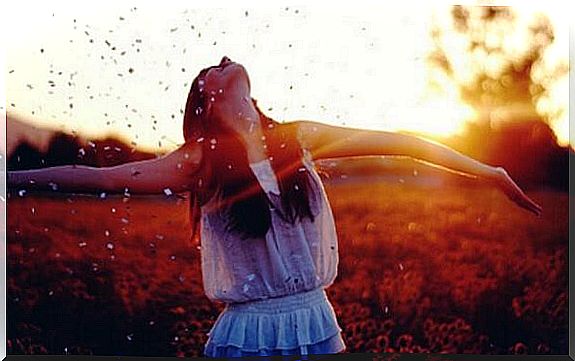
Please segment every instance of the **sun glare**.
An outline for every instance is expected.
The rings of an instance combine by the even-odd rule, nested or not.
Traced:
[[[383,130],[404,130],[437,137],[447,137],[460,132],[466,123],[476,118],[475,110],[462,102],[457,87],[447,78],[432,78],[440,87],[429,90],[429,69],[424,60],[430,48],[430,26],[432,15],[441,21],[449,22],[449,8],[413,12],[406,7],[379,8],[366,6],[353,8],[321,6],[243,9],[237,6],[223,13],[220,9],[202,8],[191,10],[180,4],[169,11],[151,6],[138,8],[102,7],[92,13],[80,7],[70,8],[56,4],[34,13],[26,24],[14,21],[11,25],[15,34],[8,42],[6,85],[7,113],[40,126],[97,137],[116,133],[139,148],[166,151],[182,143],[181,120],[187,92],[192,79],[201,68],[216,63],[223,54],[246,65],[252,79],[253,93],[266,113],[278,120],[309,119],[336,125]],[[537,102],[536,108],[549,122],[562,144],[568,144],[568,84],[566,79],[550,87],[548,93]],[[462,38],[455,35],[445,38],[444,49],[454,59],[453,68],[460,81],[473,81],[480,61],[494,77],[507,60],[476,54],[471,64],[468,57],[459,56],[465,44]],[[565,58],[565,17],[558,11],[550,11],[550,18],[558,27],[555,35],[560,42],[548,51],[540,70]],[[523,51],[526,40],[524,32],[513,32],[502,45],[510,51]],[[528,8],[519,12],[521,21],[535,10]]]

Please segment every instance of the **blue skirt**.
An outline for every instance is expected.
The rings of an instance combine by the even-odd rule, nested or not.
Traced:
[[[323,288],[318,288],[313,290],[287,296],[241,303],[228,303],[208,334],[208,340],[204,349],[205,356],[212,357],[271,356],[278,355],[331,354],[343,351],[346,347],[341,336],[341,329],[337,322],[335,313]]]

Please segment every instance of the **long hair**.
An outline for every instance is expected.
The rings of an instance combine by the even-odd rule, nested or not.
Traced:
[[[187,100],[184,116],[183,129],[185,142],[199,142],[202,147],[202,160],[200,166],[202,176],[198,177],[190,201],[190,218],[192,226],[192,238],[197,237],[200,220],[200,207],[204,206],[212,197],[218,196],[217,209],[224,216],[227,231],[237,233],[241,239],[261,237],[265,236],[271,224],[271,216],[269,206],[269,200],[250,167],[246,150],[238,135],[233,131],[220,126],[207,110],[209,94],[205,94],[203,87],[203,78],[210,68],[206,68],[193,80]],[[277,212],[282,218],[292,224],[306,217],[314,222],[314,217],[310,208],[308,194],[311,190],[308,170],[302,163],[302,149],[296,135],[296,128],[290,124],[281,124],[266,116],[259,108],[256,101],[251,99],[257,111],[267,147],[270,162],[277,179],[280,192],[282,209]]]

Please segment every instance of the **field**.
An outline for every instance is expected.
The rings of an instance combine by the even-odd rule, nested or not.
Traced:
[[[533,191],[528,194],[544,208],[543,218],[538,218],[515,206],[496,190],[471,186],[426,187],[373,180],[369,182],[325,182],[338,230],[340,246],[339,273],[335,283],[327,291],[335,309],[349,352],[417,352],[495,354],[567,354],[568,328],[568,194],[550,191]],[[209,330],[223,305],[210,303],[203,294],[200,271],[200,246],[189,239],[188,200],[172,197],[142,197],[27,194],[21,196],[15,191],[8,197],[7,230],[7,354],[75,354],[173,356],[200,356]]]

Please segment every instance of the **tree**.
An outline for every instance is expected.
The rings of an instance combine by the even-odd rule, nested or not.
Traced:
[[[553,164],[567,164],[568,151],[557,146],[557,138],[548,123],[553,117],[543,117],[538,110],[538,102],[547,97],[554,83],[568,74],[568,64],[561,61],[552,65],[547,59],[546,52],[555,40],[554,30],[549,18],[538,13],[529,17],[523,16],[511,7],[475,7],[453,6],[446,22],[436,21],[432,27],[431,33],[433,48],[427,59],[432,68],[430,82],[431,87],[439,91],[448,82],[457,86],[462,101],[474,108],[478,118],[473,122],[467,123],[462,137],[446,141],[450,146],[490,164],[505,166],[523,185],[542,184],[566,185],[567,169],[552,168]]]

